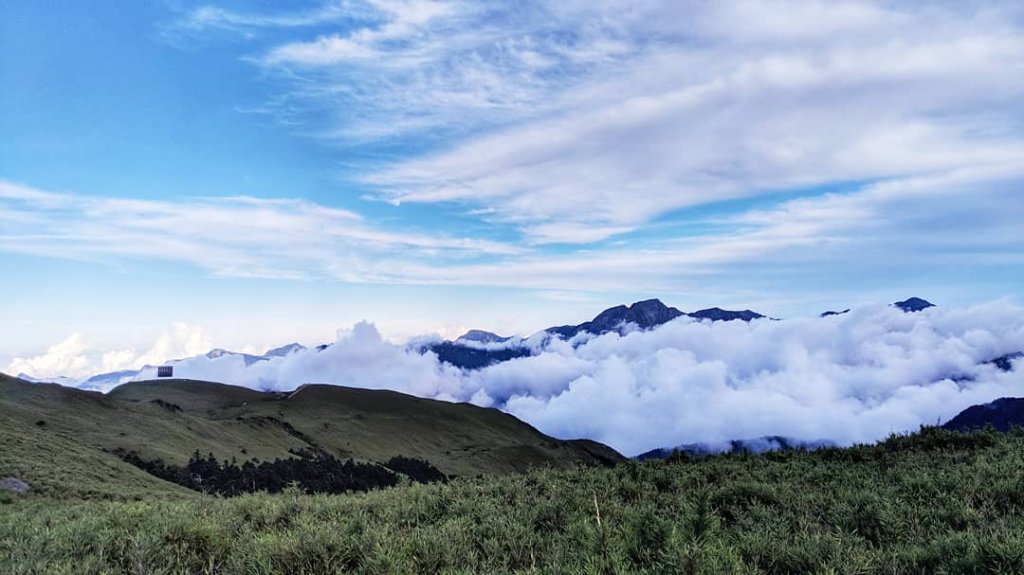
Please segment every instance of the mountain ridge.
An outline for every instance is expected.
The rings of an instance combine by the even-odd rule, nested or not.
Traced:
[[[523,342],[540,338],[558,337],[568,341],[583,333],[598,335],[614,332],[624,334],[630,324],[642,330],[652,329],[681,317],[690,317],[698,320],[721,321],[751,321],[767,317],[751,310],[734,311],[713,307],[690,313],[666,305],[658,298],[636,301],[630,305],[620,305],[605,309],[592,319],[579,324],[555,326],[544,329],[527,338],[518,339],[500,336],[483,330],[472,330],[453,341],[443,341],[424,346],[423,351],[431,351],[437,354],[440,361],[464,369],[478,369],[512,359],[533,355],[533,350]],[[481,348],[474,344],[511,344],[503,349]],[[518,340],[519,345],[511,345]]]
[[[589,440],[559,440],[546,435],[512,415],[490,408],[420,398],[393,391],[360,389],[312,383],[290,392],[265,392],[221,383],[173,379],[127,383],[105,394],[52,384],[29,383],[0,373],[0,439],[4,445],[21,445],[0,457],[0,476],[18,476],[34,486],[76,481],[61,470],[63,459],[76,458],[115,477],[125,469],[117,453],[136,453],[141,459],[183,466],[194,452],[209,453],[223,461],[257,459],[264,461],[290,457],[295,451],[312,450],[355,461],[380,462],[398,456],[424,459],[449,476],[518,472],[541,466],[608,465],[625,459],[613,449]],[[47,448],[46,458],[39,455],[36,444]],[[132,473],[133,481],[146,479]]]
[[[990,426],[998,431],[1005,432],[1014,427],[1024,428],[1024,398],[1008,397],[1002,397],[991,402],[971,406],[961,412],[941,426],[946,429],[956,431],[971,431]]]
[[[688,317],[701,321],[753,321],[766,318],[763,314],[750,310],[729,310],[718,307],[705,308],[692,312],[685,312],[665,304],[660,299],[653,298],[626,305],[613,306],[600,312],[592,319],[579,324],[548,327],[528,337],[503,336],[482,329],[471,329],[454,340],[437,341],[412,346],[421,353],[433,352],[441,362],[462,369],[471,370],[480,369],[502,362],[533,355],[537,345],[544,345],[548,338],[554,337],[569,340],[583,333],[598,335],[613,332],[623,335],[632,329],[649,330],[681,317]],[[18,374],[24,379],[37,382],[58,380],[64,385],[101,390],[146,376],[156,377],[156,366],[147,365],[140,369],[95,374],[86,378],[35,378],[25,374]],[[297,343],[291,343],[267,350],[262,356],[215,348],[203,355],[166,361],[162,365],[171,365],[203,357],[212,361],[227,357],[240,357],[246,366],[292,355],[310,349],[322,352],[332,344],[324,344],[309,348]],[[890,305],[911,314],[935,305],[916,296]],[[849,308],[842,311],[829,311],[819,314],[822,318],[849,313]]]

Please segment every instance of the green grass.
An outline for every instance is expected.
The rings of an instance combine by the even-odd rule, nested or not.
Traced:
[[[621,464],[614,468],[545,469],[523,474],[460,479],[449,484],[412,485],[363,494],[324,496],[261,494],[230,499],[153,497],[140,501],[60,501],[40,495],[12,498],[0,507],[0,573],[674,573],[1023,573],[1024,561],[1024,433],[962,435],[929,427],[912,436],[893,438],[876,446],[760,455],[728,455],[703,459]]]
[[[0,418],[0,477],[16,477],[28,482],[35,492],[54,498],[77,499],[137,499],[153,497],[194,497],[191,491],[158,479],[110,454],[105,453],[66,436],[48,431],[16,420]]]

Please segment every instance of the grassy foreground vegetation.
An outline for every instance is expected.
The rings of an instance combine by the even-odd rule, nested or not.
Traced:
[[[526,474],[459,479],[446,484],[408,484],[386,490],[344,495],[306,495],[294,489],[278,495],[257,494],[228,499],[171,491],[137,501],[69,501],[40,496],[5,496],[0,508],[0,573],[22,573],[834,573],[1023,573],[1024,565],[1024,432],[983,432],[967,435],[928,427],[915,435],[893,438],[874,446],[759,455],[734,455],[621,464],[613,468],[540,469]]]

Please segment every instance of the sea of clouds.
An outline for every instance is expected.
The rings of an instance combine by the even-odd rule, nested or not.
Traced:
[[[843,315],[806,319],[711,322],[682,317],[652,330],[579,336],[570,341],[537,336],[503,345],[528,344],[536,354],[475,371],[464,371],[441,362],[419,340],[400,345],[385,341],[372,323],[361,323],[339,332],[337,341],[322,351],[312,349],[247,365],[242,356],[196,357],[175,363],[175,376],[217,381],[266,390],[290,390],[304,383],[325,383],[364,388],[394,390],[428,398],[466,402],[502,409],[559,438],[594,438],[630,456],[658,447],[775,435],[807,440],[829,440],[842,444],[871,441],[949,419],[966,407],[1005,396],[1024,396],[1024,360],[1016,360],[1014,370],[1004,372],[988,361],[1024,349],[1024,308],[998,302],[962,309],[932,308],[912,314],[884,304],[861,307]],[[134,379],[153,379],[156,368],[146,368]]]

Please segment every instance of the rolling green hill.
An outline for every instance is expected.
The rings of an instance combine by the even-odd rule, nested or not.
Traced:
[[[425,459],[450,476],[524,471],[534,467],[610,463],[623,459],[615,450],[591,441],[556,441],[510,415],[491,409],[417,398],[396,392],[354,389],[325,385],[306,385],[291,393],[273,393],[208,382],[173,380],[128,383],[105,395],[48,384],[33,384],[0,374],[0,440],[6,448],[0,452],[0,477],[17,476],[44,493],[57,496],[116,497],[146,494],[190,495],[187,490],[157,479],[123,462],[113,451],[133,451],[147,459],[182,465],[196,451],[226,460],[270,460],[290,457],[289,450],[320,449],[341,458],[377,462],[399,455]]]

